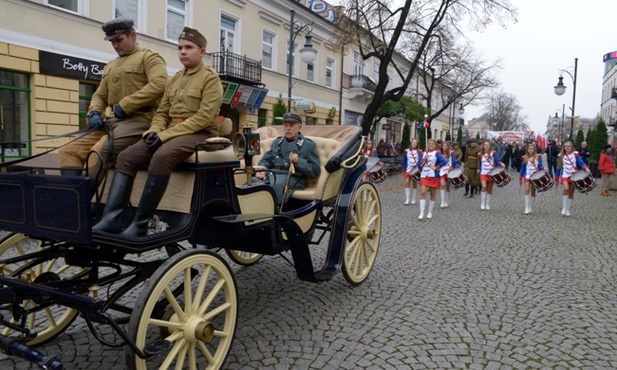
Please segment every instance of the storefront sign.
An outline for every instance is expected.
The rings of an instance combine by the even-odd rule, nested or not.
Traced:
[[[57,54],[44,51],[39,51],[39,57],[40,73],[50,75],[81,80],[86,80],[100,82],[103,72],[104,67],[106,64],[70,56]]]

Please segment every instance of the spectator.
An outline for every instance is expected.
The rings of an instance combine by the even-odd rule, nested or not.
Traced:
[[[558,156],[560,150],[556,143],[554,139],[550,141],[546,151],[547,156],[548,172],[551,178],[554,178],[557,166]]]
[[[577,151],[579,154],[581,158],[586,165],[589,165],[588,160],[588,158],[591,154],[588,149],[588,146],[586,141],[581,142],[581,146]]]
[[[377,148],[378,155],[382,156],[383,155],[385,154],[385,142],[383,138],[381,138],[378,143]]]
[[[602,190],[601,194],[604,196],[611,196],[609,191],[613,178],[615,172],[614,153],[610,144],[607,144],[603,149],[600,154],[599,161],[599,170],[601,174],[602,178]]]

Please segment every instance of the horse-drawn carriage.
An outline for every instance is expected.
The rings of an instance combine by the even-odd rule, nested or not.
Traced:
[[[254,132],[260,136],[242,135],[232,142],[218,137],[197,147],[195,155],[175,170],[165,195],[156,212],[156,217],[168,226],[146,236],[127,239],[114,234],[92,234],[98,201],[93,203],[89,177],[47,175],[29,168],[0,172],[0,229],[10,232],[0,242],[0,347],[4,352],[27,360],[47,369],[62,369],[61,360],[33,348],[57,337],[80,315],[96,339],[109,346],[125,347],[127,369],[161,368],[219,369],[224,363],[234,340],[238,311],[238,299],[235,278],[226,259],[217,252],[223,249],[231,260],[242,265],[256,264],[264,255],[279,255],[291,261],[299,278],[311,282],[328,281],[340,270],[350,284],[357,285],[365,281],[375,261],[381,234],[381,205],[376,188],[367,179],[367,160],[359,155],[362,139],[360,128],[353,126],[303,126],[303,134],[317,143],[322,169],[319,178],[307,179],[306,189],[294,191],[281,210],[269,185],[251,183],[252,174],[260,169],[252,166],[282,132],[282,128],[264,127]],[[322,266],[315,269],[311,250],[327,240]],[[145,179],[146,173],[140,173],[136,179],[131,204],[141,197],[139,182]],[[207,145],[225,146],[216,151],[201,151]],[[124,216],[130,221],[133,209],[129,208]]]

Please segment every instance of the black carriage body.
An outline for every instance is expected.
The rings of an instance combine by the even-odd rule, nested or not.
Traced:
[[[10,231],[23,233],[36,238],[44,239],[61,240],[77,244],[88,244],[91,239],[91,224],[90,179],[81,177],[40,175],[26,172],[0,173],[0,229]]]

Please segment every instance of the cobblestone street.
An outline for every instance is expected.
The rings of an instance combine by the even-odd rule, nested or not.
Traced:
[[[452,192],[448,208],[439,208],[439,194],[432,220],[418,220],[418,204],[405,206],[401,177],[393,173],[384,183],[376,185],[381,195],[383,230],[378,258],[369,278],[359,287],[351,287],[340,273],[323,284],[311,284],[297,279],[294,268],[281,258],[268,256],[252,267],[233,266],[239,292],[239,314],[236,335],[225,369],[232,369],[495,369],[617,369],[617,232],[617,193],[612,197],[601,196],[599,186],[589,194],[575,194],[571,217],[561,216],[561,188],[539,193],[533,214],[524,215],[523,191],[519,188],[517,172],[509,172],[513,179],[506,187],[494,189],[490,210],[480,210],[480,197],[464,198],[462,189]],[[82,318],[78,318],[65,334],[40,349],[48,354],[60,354],[66,369],[124,369],[124,349],[103,347],[89,332]],[[31,369],[32,365],[1,355],[0,369]],[[315,250],[314,264],[320,267],[323,250]]]

